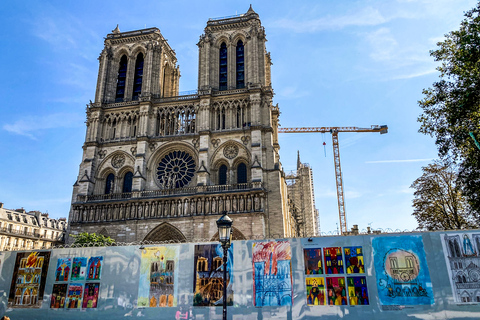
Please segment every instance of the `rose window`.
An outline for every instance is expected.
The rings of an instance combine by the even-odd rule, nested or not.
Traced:
[[[164,156],[160,162],[157,169],[157,176],[161,186],[164,189],[182,188],[187,185],[193,178],[195,170],[195,161],[187,152],[181,151],[173,151]]]

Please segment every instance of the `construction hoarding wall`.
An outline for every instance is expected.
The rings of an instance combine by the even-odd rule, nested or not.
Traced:
[[[324,237],[305,239],[282,239],[259,241],[235,241],[228,253],[227,282],[228,319],[471,319],[480,318],[480,229],[462,232],[444,232]],[[223,250],[215,243],[196,244],[192,243],[90,248],[70,248],[38,251],[0,252],[0,316],[7,315],[14,319],[116,319],[127,316],[151,319],[221,319],[223,298]]]

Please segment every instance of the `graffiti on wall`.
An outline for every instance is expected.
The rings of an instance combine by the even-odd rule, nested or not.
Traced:
[[[277,306],[292,305],[293,301],[293,293],[291,263],[291,249],[289,241],[270,241],[268,242],[254,242],[252,256],[254,305],[257,307],[268,306]]]
[[[178,246],[164,246],[162,247],[147,247],[142,250],[140,270],[140,274],[138,294],[138,307],[172,307],[177,305],[178,279]]]
[[[455,302],[463,304],[470,303],[480,303],[480,233],[449,233],[441,235],[444,254],[450,281]]]
[[[18,252],[16,258],[12,279],[12,283],[10,287],[9,302],[9,306],[15,308],[39,308],[43,300],[43,296],[50,257],[50,252],[35,252]]]
[[[222,306],[223,302],[223,249],[220,244],[210,244],[206,245],[195,245],[194,262],[194,293],[193,306]],[[233,305],[233,286],[231,280],[233,277],[233,243],[228,251],[227,262],[227,305]]]
[[[380,237],[371,239],[374,253],[374,261],[379,298],[382,305],[429,305],[434,303],[432,287],[424,250],[423,242],[421,236],[394,236],[390,237]]]

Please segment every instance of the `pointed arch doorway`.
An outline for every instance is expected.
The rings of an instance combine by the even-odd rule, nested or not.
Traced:
[[[183,233],[177,228],[170,224],[166,222],[156,227],[151,231],[147,235],[144,239],[144,241],[161,242],[165,242],[169,241],[174,242],[187,242],[187,240]]]

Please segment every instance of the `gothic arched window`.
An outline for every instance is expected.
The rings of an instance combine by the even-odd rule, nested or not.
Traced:
[[[143,70],[144,62],[144,58],[143,53],[139,53],[137,56],[135,67],[135,73],[134,78],[133,89],[132,100],[138,100],[139,95],[141,94],[142,86]]]
[[[237,183],[247,183],[247,168],[245,164],[246,163],[240,163],[237,168]]]
[[[227,47],[225,43],[226,42],[222,42],[219,53],[219,90],[227,90]]]
[[[245,86],[244,71],[244,46],[242,40],[237,41],[236,52],[236,88],[244,88]]]
[[[226,185],[227,183],[227,166],[225,165],[221,165],[219,169],[219,185]]]
[[[107,177],[106,181],[105,190],[105,194],[109,194],[113,193],[114,187],[114,183],[115,177],[113,173],[110,173]]]
[[[127,172],[124,177],[123,184],[123,188],[122,192],[125,193],[127,193],[132,192],[133,174],[132,172]]]
[[[117,78],[117,86],[116,91],[115,102],[120,102],[124,100],[125,86],[126,81],[127,67],[128,61],[126,55],[123,55],[120,60]]]

